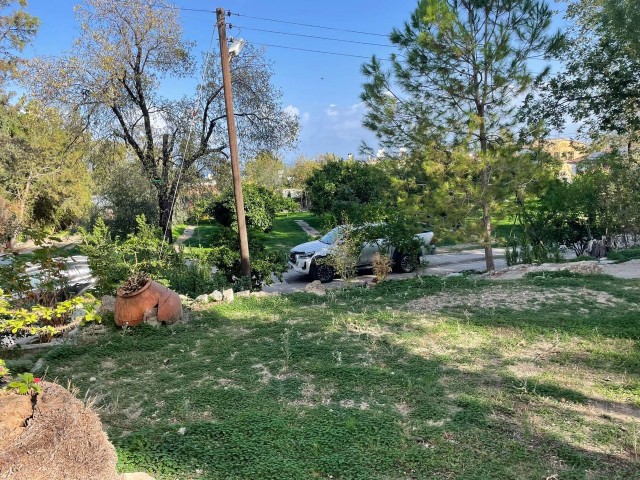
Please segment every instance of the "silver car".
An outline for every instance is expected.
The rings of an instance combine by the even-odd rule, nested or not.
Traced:
[[[333,267],[324,262],[318,261],[329,256],[333,247],[343,236],[346,226],[338,226],[319,239],[301,244],[291,249],[289,256],[289,266],[296,272],[309,275],[312,279],[327,282],[332,281],[335,275],[335,271]],[[430,230],[426,230],[414,236],[422,243],[421,251],[417,258],[413,255],[402,252],[392,246],[388,252],[394,264],[395,269],[400,272],[409,273],[413,271],[425,255],[433,253],[436,247],[431,244],[435,234]],[[381,251],[382,240],[368,242],[363,245],[356,265],[357,269],[371,268],[373,264],[373,258],[374,254]]]

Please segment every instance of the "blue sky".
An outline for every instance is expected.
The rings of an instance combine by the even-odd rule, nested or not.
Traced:
[[[401,26],[416,6],[417,0],[374,1],[358,0],[293,1],[238,0],[218,3],[209,0],[174,0],[173,4],[185,8],[204,9],[214,11],[216,7],[222,7],[241,16],[232,16],[226,20],[234,26],[229,34],[241,37],[250,42],[340,53],[370,58],[373,53],[385,59],[395,49],[382,46],[324,40],[257,31],[256,29],[335,38],[359,42],[389,44],[387,37],[313,28],[245,17],[258,17],[387,35],[394,26]],[[314,157],[319,154],[330,152],[346,157],[348,153],[356,154],[362,141],[375,146],[374,136],[360,125],[364,110],[359,98],[364,79],[359,69],[366,59],[272,47],[266,47],[266,55],[274,64],[274,84],[283,91],[283,106],[295,109],[300,114],[301,130],[297,147],[283,156],[290,163],[299,155]],[[29,0],[28,11],[41,19],[40,31],[32,46],[26,50],[27,55],[60,55],[71,48],[80,30],[72,10],[78,0]],[[180,11],[186,39],[196,41],[196,51],[204,52],[210,44],[215,17],[214,13]],[[194,86],[194,80],[175,85],[177,95],[189,92]],[[217,48],[217,35],[212,45]]]

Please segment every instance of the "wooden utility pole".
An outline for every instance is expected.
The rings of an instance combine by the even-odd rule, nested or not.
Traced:
[[[231,82],[230,62],[226,36],[225,9],[221,8],[216,8],[217,20],[217,25],[219,34],[220,54],[222,66],[223,87],[229,138],[229,144],[237,219],[240,245],[241,263],[241,273],[243,277],[251,277],[247,231],[246,226],[244,204],[238,155],[238,150],[232,97]]]

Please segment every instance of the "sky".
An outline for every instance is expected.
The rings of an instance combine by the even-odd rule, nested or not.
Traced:
[[[291,163],[300,155],[312,158],[323,153],[333,153],[345,158],[351,153],[358,157],[358,151],[362,141],[377,149],[374,136],[361,125],[365,109],[360,99],[364,78],[360,72],[361,67],[373,54],[386,59],[395,49],[391,47],[387,36],[394,27],[401,27],[415,8],[417,0],[376,1],[372,0],[328,0],[320,1],[282,0],[275,1],[255,0],[231,0],[216,2],[209,0],[173,0],[173,4],[184,9],[180,13],[186,39],[195,41],[195,52],[206,52],[210,46],[217,48],[217,32],[214,36],[215,10],[219,6],[233,13],[226,21],[233,26],[228,31],[228,36],[239,37],[254,44],[266,45],[266,57],[273,62],[273,84],[282,91],[283,108],[299,114],[301,129],[297,145],[289,151],[282,152],[286,162]],[[36,39],[25,51],[26,56],[45,55],[59,56],[71,49],[80,31],[72,9],[79,0],[29,0],[28,12],[40,18],[41,26]],[[185,80],[171,86],[177,96],[192,92],[202,72],[198,72],[198,79]],[[306,37],[298,35],[316,36],[349,41],[338,41]],[[316,28],[283,22],[321,26],[330,28]],[[293,48],[329,52],[334,54],[310,52]],[[208,10],[212,13],[190,11],[185,9]],[[554,27],[562,25],[559,14]],[[532,65],[534,70],[540,65]]]

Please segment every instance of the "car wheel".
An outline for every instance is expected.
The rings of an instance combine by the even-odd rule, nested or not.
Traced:
[[[335,274],[334,268],[325,264],[317,265],[314,270],[314,280],[318,280],[322,283],[327,283],[333,281]]]
[[[414,271],[418,262],[415,256],[408,254],[400,253],[397,258],[396,263],[396,267],[399,272],[404,273],[410,273]]]

